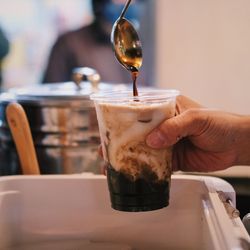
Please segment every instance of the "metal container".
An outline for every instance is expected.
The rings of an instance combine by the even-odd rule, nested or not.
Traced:
[[[30,88],[12,89],[0,96],[0,175],[6,175],[21,174],[20,166],[16,150],[7,122],[5,115],[5,109],[10,102],[17,102],[22,105],[27,115],[31,129],[40,168],[42,174],[65,174],[87,172],[100,173],[100,159],[98,155],[98,149],[100,141],[95,110],[93,102],[89,99],[89,95],[94,91],[103,91],[126,88],[125,85],[113,85],[105,83],[99,83],[100,77],[94,70],[87,68],[80,68],[75,70],[73,77],[74,82],[38,85]],[[81,81],[83,76],[87,76],[87,81]]]

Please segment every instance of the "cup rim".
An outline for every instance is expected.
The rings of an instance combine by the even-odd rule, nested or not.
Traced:
[[[175,99],[180,93],[181,92],[175,89],[141,89],[143,90],[139,90],[139,95],[137,96],[133,96],[133,94],[132,90],[123,90],[107,91],[97,92],[90,95],[90,99],[94,101],[101,102],[106,102],[110,103],[119,102],[128,102],[132,101],[151,102],[157,102],[171,99]]]

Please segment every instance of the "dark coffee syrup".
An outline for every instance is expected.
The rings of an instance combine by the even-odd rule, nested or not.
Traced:
[[[133,83],[133,96],[138,96],[138,92],[136,84],[137,79],[138,75],[138,71],[133,71],[135,72],[131,72]]]
[[[138,96],[137,84],[137,80],[139,73],[138,69],[132,66],[130,66],[130,69],[129,69],[131,73],[133,84],[133,94],[134,98],[136,96]],[[138,101],[137,99],[136,101]]]
[[[107,168],[107,176],[108,184],[110,192],[111,203],[113,208],[120,211],[136,212],[145,211],[150,211],[162,208],[167,206],[169,202],[169,183],[167,180],[163,181],[159,181],[154,173],[150,171],[143,171],[140,178],[134,179],[130,176],[120,171],[116,171],[110,164]]]

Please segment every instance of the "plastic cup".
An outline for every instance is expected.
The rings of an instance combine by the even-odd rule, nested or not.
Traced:
[[[111,205],[115,210],[135,212],[156,210],[168,206],[169,202],[169,192],[172,168],[171,166],[172,156],[172,148],[157,149],[153,149],[147,146],[145,140],[150,131],[156,127],[166,119],[173,117],[175,113],[176,96],[180,93],[176,90],[151,89],[149,90],[141,90],[138,96],[134,97],[132,91],[106,92],[92,94],[90,98],[94,101],[96,110],[99,129],[101,140],[104,159],[108,163],[107,174],[108,185],[110,194]]]

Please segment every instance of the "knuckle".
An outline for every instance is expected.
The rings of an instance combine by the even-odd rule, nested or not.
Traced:
[[[207,111],[206,113],[205,109],[200,109],[195,108],[187,110],[185,115],[188,117],[188,123],[190,124],[194,124],[197,129],[201,128],[206,124],[207,120]]]
[[[201,109],[190,109],[186,111],[186,116],[191,120],[189,121],[195,122],[199,122],[203,120],[204,118],[204,114]]]

